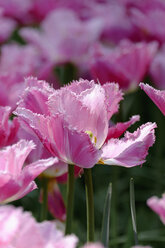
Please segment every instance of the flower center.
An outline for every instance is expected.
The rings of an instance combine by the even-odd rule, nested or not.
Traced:
[[[90,131],[85,131],[85,134],[86,132],[89,136],[93,144],[96,145],[97,141],[97,137],[93,135],[94,134]]]

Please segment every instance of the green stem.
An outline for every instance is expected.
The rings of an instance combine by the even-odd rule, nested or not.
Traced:
[[[73,214],[74,198],[74,165],[68,165],[68,173],[67,190],[67,196],[66,213],[67,213],[66,220],[65,235],[70,234],[71,234],[72,230],[72,224]]]
[[[85,180],[86,198],[87,216],[87,242],[93,242],[94,240],[94,206],[93,189],[92,177],[92,173],[91,169],[84,169]]]
[[[103,216],[102,227],[101,239],[102,243],[104,246],[105,247],[109,247],[109,233],[110,217],[110,208],[111,204],[112,190],[112,183],[110,183],[108,189],[105,201]]]
[[[117,189],[118,182],[119,172],[119,168],[115,166],[112,169],[112,182],[113,186],[112,195],[112,199],[111,216],[111,239],[117,240],[118,238],[118,227],[117,229],[118,215],[117,213],[118,209],[118,198],[119,200],[118,191],[118,187]],[[114,244],[113,248],[117,248],[117,244]]]
[[[42,198],[43,197],[42,201],[41,210],[41,221],[43,221],[47,219],[48,205],[48,179],[46,178],[42,178],[42,186],[43,194]]]
[[[137,233],[136,218],[136,214],[135,205],[135,201],[134,186],[134,181],[132,177],[130,180],[130,205],[131,211],[132,221],[134,236],[135,241],[135,245],[138,245],[138,238]]]

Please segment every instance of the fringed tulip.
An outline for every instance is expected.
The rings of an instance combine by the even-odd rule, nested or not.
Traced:
[[[0,31],[0,43],[4,42],[5,41],[9,38],[10,38],[11,35],[16,27],[16,22],[13,20],[7,17],[3,16],[3,11],[4,10],[0,9],[0,28],[1,26]]]
[[[108,81],[112,82],[114,81],[119,83],[120,87],[126,90],[130,90],[136,88],[139,83],[143,78],[146,74],[150,64],[157,50],[157,43],[155,42],[147,44],[143,42],[139,43],[132,43],[127,41],[123,41],[116,47],[114,49],[106,47],[100,46],[95,46],[93,49],[93,54],[91,55],[90,68],[92,76],[96,79],[98,79],[101,84],[105,83]]]
[[[150,85],[142,83],[140,83],[140,86],[151,99],[156,105],[165,116],[165,90],[157,90],[150,86]]]
[[[163,45],[159,51],[158,51],[151,64],[150,70],[150,74],[153,80],[154,85],[158,88],[162,90],[164,90],[165,88],[165,45]]]
[[[28,247],[35,248],[75,248],[78,240],[76,236],[72,235],[64,236],[63,231],[58,230],[55,223],[46,221],[41,223],[37,223],[36,221],[29,212],[23,212],[22,208],[16,208],[13,206],[7,205],[9,206],[1,206],[0,209],[0,247],[3,248],[30,248]]]
[[[11,146],[6,147],[0,151],[0,202],[5,203],[13,201],[21,198],[33,190],[37,187],[33,180],[41,173],[56,162],[57,158],[51,158],[44,160],[39,160],[35,162],[25,166],[24,167],[24,163],[31,150],[35,148],[34,142],[30,141],[20,140],[18,143]]]
[[[139,165],[145,162],[145,158],[148,152],[149,147],[152,146],[155,140],[154,131],[156,127],[156,123],[148,123],[142,126],[134,133],[126,133],[124,139],[110,139],[105,143],[108,133],[108,123],[112,115],[118,111],[119,103],[122,98],[122,94],[118,87],[118,85],[113,83],[108,83],[102,86],[91,81],[81,79],[50,94],[46,91],[42,91],[36,87],[27,88],[15,112],[19,117],[23,121],[34,131],[53,156],[57,156],[58,158],[66,163],[76,165],[82,168],[91,168],[97,163],[121,165],[122,166],[129,167]],[[42,81],[38,81],[39,87],[41,87]],[[42,85],[46,85],[44,81]],[[27,99],[31,99],[30,103]],[[44,109],[46,113],[42,113]],[[37,90],[39,93],[39,98],[38,95]]]
[[[0,0],[0,8],[2,8],[4,13],[4,15],[16,20],[17,21],[23,23],[28,23],[31,19],[29,13],[30,7],[31,9],[32,3],[34,1],[28,0],[30,1],[14,0],[5,0],[7,1]]]
[[[53,79],[52,72],[52,64],[43,58],[37,51],[35,47],[28,45],[22,46],[15,44],[8,44],[1,47],[0,68],[0,86],[1,90],[0,105],[5,106],[10,106],[14,109],[19,98],[23,91],[27,86],[24,82],[24,77],[34,75],[40,78],[50,80],[57,89],[58,85],[56,83],[55,76]]]
[[[164,28],[165,20],[165,4],[163,3],[164,1],[159,2],[152,5],[153,0],[152,2],[148,2],[148,6],[147,4],[138,9],[139,8],[131,8],[130,11],[131,21],[141,32],[143,36],[143,38],[145,38],[148,40],[156,40],[162,43],[165,41],[165,32]],[[141,2],[143,6],[143,4],[142,2],[147,2],[145,1],[141,1]]]
[[[80,62],[88,51],[91,45],[99,38],[102,26],[102,22],[98,20],[81,21],[74,12],[68,9],[58,9],[51,12],[44,20],[41,24],[41,30],[36,30],[32,28],[25,28],[21,30],[21,34],[24,39],[29,42],[35,45],[45,57],[56,65],[57,64],[69,62]]]

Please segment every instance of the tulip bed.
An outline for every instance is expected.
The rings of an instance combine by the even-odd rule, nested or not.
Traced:
[[[164,132],[165,118],[165,0],[93,0],[89,1],[73,0],[0,0],[0,194],[0,248],[112,248],[161,248],[165,246],[165,136]]]

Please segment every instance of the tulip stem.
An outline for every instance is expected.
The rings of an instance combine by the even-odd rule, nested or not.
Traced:
[[[48,179],[43,177],[42,180],[42,187],[43,193],[42,198],[41,213],[41,221],[43,221],[47,219],[48,205]]]
[[[70,165],[69,163],[68,168],[68,173],[67,190],[67,196],[66,211],[67,217],[66,215],[66,220],[65,235],[73,233],[72,232],[72,223],[73,215],[74,199],[74,165]]]
[[[132,177],[130,180],[130,203],[131,213],[132,221],[134,236],[135,242],[135,246],[138,245],[138,237],[137,232],[136,217],[135,203],[135,199],[134,186],[134,181]]]
[[[85,180],[86,198],[87,217],[87,242],[93,242],[94,240],[94,204],[93,191],[92,174],[92,170],[90,169],[84,169]]]

